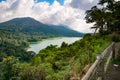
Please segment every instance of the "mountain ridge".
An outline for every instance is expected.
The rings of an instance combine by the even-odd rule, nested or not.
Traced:
[[[14,31],[17,30],[19,32],[24,32],[22,33],[31,32],[29,33],[35,32],[39,32],[43,33],[47,35],[48,34],[58,36],[64,36],[77,37],[81,37],[85,34],[76,31],[64,26],[58,25],[59,26],[55,25],[52,25],[44,24],[32,18],[28,17],[23,17],[25,18],[15,18],[11,20],[1,23],[0,24],[0,30],[2,26],[4,29],[7,28],[12,28],[10,29]]]

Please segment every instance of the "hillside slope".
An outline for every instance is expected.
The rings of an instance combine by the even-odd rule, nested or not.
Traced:
[[[25,18],[16,18],[6,22],[0,24],[0,29],[6,30],[14,32],[21,32],[27,34],[31,34],[44,35],[42,34],[46,35],[61,36],[70,36],[75,37],[73,36],[78,37],[79,35],[79,37],[83,36],[83,33],[78,32],[71,29],[67,27],[63,26],[49,25],[41,23],[32,18],[27,17]]]

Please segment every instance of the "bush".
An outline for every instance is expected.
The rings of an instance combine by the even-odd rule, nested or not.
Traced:
[[[109,35],[110,39],[115,42],[120,42],[120,35],[115,33],[113,33]]]
[[[120,48],[119,48],[117,56],[117,58],[113,59],[113,63],[118,64],[120,64]]]

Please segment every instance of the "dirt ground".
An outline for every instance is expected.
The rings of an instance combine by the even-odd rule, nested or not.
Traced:
[[[120,58],[120,55],[118,54],[117,56],[118,61],[119,63],[115,63],[113,62],[107,71],[106,77],[107,76],[105,80],[120,80],[120,61],[119,62]],[[116,46],[116,53],[118,53],[118,50],[119,48],[120,50],[120,42],[118,45],[118,43],[114,46]]]
[[[112,64],[112,65],[108,71],[107,74],[106,80],[120,80],[120,65],[116,64]]]

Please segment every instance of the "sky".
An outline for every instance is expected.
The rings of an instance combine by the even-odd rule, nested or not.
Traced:
[[[55,0],[37,0],[37,2],[44,2],[45,1],[50,3],[51,6],[54,1]],[[64,4],[64,0],[57,0],[62,6]]]
[[[39,21],[40,22],[47,24],[58,25],[64,25],[70,27],[72,29],[76,30],[80,32],[87,33],[92,32],[94,31],[89,28],[93,26],[93,24],[87,24],[84,18],[85,16],[85,11],[90,9],[92,6],[96,5],[98,0],[0,0],[0,22],[4,22],[10,20],[14,18],[29,17],[31,17]]]

